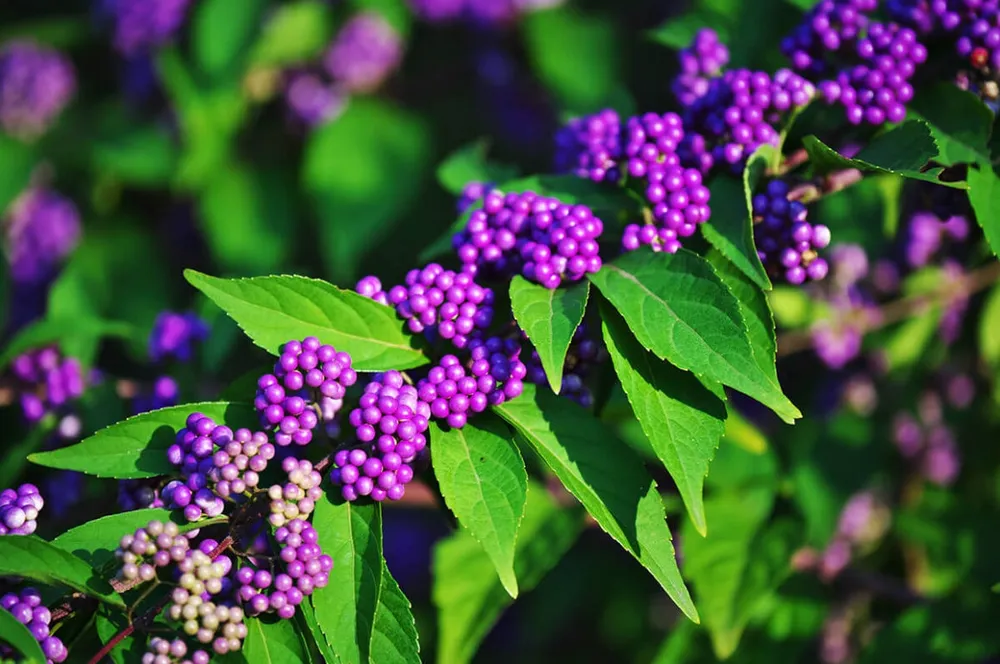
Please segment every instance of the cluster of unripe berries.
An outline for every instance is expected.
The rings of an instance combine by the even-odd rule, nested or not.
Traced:
[[[163,568],[173,563],[178,563],[185,559],[190,549],[189,540],[180,533],[177,523],[169,522],[151,521],[144,527],[139,528],[132,534],[127,534],[122,537],[114,555],[122,564],[119,574],[120,578],[127,581],[150,581],[157,577],[157,568]]]
[[[316,502],[324,495],[321,488],[322,476],[308,460],[297,460],[292,457],[286,457],[282,462],[282,468],[289,478],[285,485],[276,484],[269,487],[270,511],[269,521],[274,528],[284,526],[291,520],[307,518],[313,512]]]
[[[342,400],[348,388],[356,382],[357,374],[351,366],[351,356],[344,352],[339,352],[331,345],[322,343],[315,337],[309,336],[300,341],[294,340],[284,344],[272,373],[263,375],[259,380],[254,405],[265,428],[273,431],[274,443],[283,447],[293,444],[300,446],[308,444],[324,410],[321,403],[325,400]],[[316,404],[321,406],[317,412]]]
[[[35,423],[41,420],[47,413],[60,410],[72,401],[82,396],[85,386],[84,374],[80,362],[74,358],[63,357],[55,346],[50,346],[18,355],[13,361],[11,367],[17,390],[20,394],[20,402],[24,417],[30,423]]]
[[[42,603],[40,594],[35,588],[25,588],[18,592],[11,592],[0,597],[0,609],[8,611],[17,621],[26,626],[40,646],[49,664],[62,662],[67,658],[68,652],[62,641],[57,637],[50,634],[51,613]],[[0,658],[6,658],[13,654],[4,645],[0,644]]]
[[[787,282],[796,285],[804,283],[807,279],[816,281],[824,278],[830,270],[826,260],[819,256],[818,251],[827,247],[831,239],[830,231],[826,226],[819,224],[809,224],[807,206],[800,201],[789,199],[790,187],[784,180],[776,179],[769,182],[763,191],[755,195],[752,200],[752,210],[755,226],[754,235],[759,257],[770,275],[783,276]]]
[[[44,505],[44,501],[37,487],[32,484],[25,483],[14,489],[4,489],[0,494],[0,535],[31,535],[37,528],[37,517]]]

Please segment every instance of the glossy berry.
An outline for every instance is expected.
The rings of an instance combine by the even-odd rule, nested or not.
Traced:
[[[555,137],[555,168],[557,172],[575,174],[580,177],[597,182],[607,181],[616,182],[620,179],[621,171],[619,164],[623,156],[621,136],[623,132],[622,122],[617,112],[610,108],[591,115],[572,119],[558,131]]]
[[[808,280],[817,281],[826,277],[829,267],[825,259],[819,256],[819,250],[826,248],[830,242],[830,231],[825,225],[808,223],[808,208],[798,200],[789,200],[790,186],[782,180],[772,180],[761,193],[756,194],[752,200],[754,224],[754,238],[761,261],[771,276],[781,276],[790,284],[799,285]]]
[[[673,93],[682,106],[689,106],[708,92],[710,80],[720,75],[729,60],[729,49],[720,41],[715,31],[709,28],[703,28],[697,31],[690,45],[678,52],[680,70],[672,85]]]
[[[14,489],[4,489],[0,494],[0,535],[31,535],[37,528],[37,518],[45,502],[38,489],[35,485],[25,483]]]
[[[0,597],[0,610],[6,610],[19,622],[26,626],[40,646],[48,664],[59,663],[66,660],[68,652],[62,641],[57,637],[50,634],[51,613],[42,603],[40,592],[33,588],[25,588],[18,592],[11,592]],[[0,643],[0,657],[6,658],[13,655],[4,645]]]

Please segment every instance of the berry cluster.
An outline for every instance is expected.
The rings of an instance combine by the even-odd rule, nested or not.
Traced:
[[[114,555],[122,564],[118,574],[119,579],[145,582],[153,580],[157,573],[156,568],[163,568],[173,563],[178,563],[187,557],[190,547],[189,540],[180,534],[179,527],[173,522],[150,521],[145,527],[141,527],[132,534],[127,534],[122,537]]]
[[[505,277],[520,273],[528,279],[553,290],[565,282],[572,283],[601,268],[598,239],[603,231],[603,224],[587,206],[564,204],[557,200],[530,192],[505,194],[495,189],[484,197],[482,208],[472,212],[466,228],[454,236],[453,243],[465,272],[475,275],[481,273]]]
[[[114,46],[123,55],[132,56],[149,51],[170,41],[184,23],[191,0],[103,0],[102,9],[114,20]]]
[[[27,627],[40,646],[48,664],[63,662],[69,653],[60,638],[50,635],[51,612],[42,603],[40,592],[33,588],[26,588],[20,591],[8,593],[0,597],[0,608],[7,611],[19,622]],[[6,659],[14,654],[5,646],[0,643],[0,658]]]
[[[39,188],[28,188],[11,205],[4,221],[4,235],[11,276],[18,285],[41,285],[51,280],[64,260],[78,244],[81,236],[81,225],[79,213],[72,201],[50,190]]]
[[[24,417],[29,423],[37,423],[49,412],[62,410],[70,402],[82,396],[85,386],[84,375],[79,361],[74,358],[63,358],[56,347],[46,347],[41,349],[24,353],[14,358],[11,368],[20,397],[21,406]]]
[[[329,555],[323,554],[318,542],[317,532],[309,522],[296,518],[276,529],[275,537],[281,548],[279,557],[286,570],[275,575],[250,563],[237,571],[236,580],[239,585],[237,596],[248,608],[250,616],[273,612],[283,619],[289,619],[294,616],[296,607],[317,588],[323,588],[328,584],[330,571],[333,567],[333,560]]]
[[[321,343],[316,337],[307,337],[301,341],[292,340],[282,346],[281,353],[272,373],[263,375],[259,380],[254,405],[265,428],[274,431],[274,440],[277,445],[284,447],[294,444],[301,446],[308,444],[323,412],[317,413],[315,406],[324,399],[342,400],[348,388],[356,382],[357,374],[351,366],[350,354],[336,351],[333,346]],[[327,412],[331,410],[328,403]]]
[[[470,181],[465,185],[456,203],[456,206],[458,214],[464,214],[468,209],[481,200],[491,191],[495,188],[493,184],[474,181]]]
[[[324,495],[321,488],[322,476],[308,460],[299,461],[292,457],[286,457],[282,462],[282,468],[288,477],[288,482],[283,486],[279,484],[273,485],[267,490],[270,501],[270,513],[269,522],[276,528],[286,525],[290,520],[305,519],[313,512],[316,502]]]
[[[862,37],[869,21],[868,15],[877,8],[878,0],[822,0],[807,13],[803,20],[781,43],[781,50],[789,59],[793,68],[815,79],[822,78],[835,70],[829,58],[833,55],[853,49]]]
[[[26,483],[21,485],[16,489],[6,489],[0,492],[0,535],[29,535],[35,532],[37,525],[37,517],[44,505],[44,501],[36,485]]]
[[[55,120],[73,96],[76,89],[75,73],[69,61],[57,51],[44,48],[29,41],[13,41],[0,48],[0,126],[7,134],[26,139],[32,139],[42,134]]]
[[[398,67],[402,57],[403,46],[399,34],[378,12],[368,12],[355,15],[340,30],[324,56],[323,62],[326,70],[337,83],[350,93],[364,93],[374,91]]]
[[[702,28],[695,35],[690,45],[678,52],[680,72],[673,82],[672,87],[673,93],[683,107],[689,106],[708,92],[710,80],[720,75],[729,60],[729,52],[725,44],[721,43],[715,31],[708,28]]]
[[[203,650],[196,650],[189,655],[189,648],[183,639],[179,638],[168,640],[162,637],[151,637],[147,652],[142,655],[141,664],[209,664],[212,655]]]
[[[150,359],[154,362],[161,362],[170,359],[175,359],[182,362],[190,361],[193,356],[194,344],[207,338],[209,331],[208,325],[192,312],[180,313],[165,311],[160,313],[155,321],[148,340],[148,352]]]
[[[826,261],[818,255],[818,251],[827,247],[831,238],[830,230],[824,225],[808,223],[808,208],[799,201],[789,199],[790,187],[785,181],[776,179],[769,182],[764,191],[755,195],[752,200],[752,208],[754,219],[754,237],[760,259],[770,275],[782,275],[790,284],[799,285],[808,280],[822,280],[828,273],[829,267]]]
[[[404,285],[393,286],[387,293],[382,290],[380,281],[374,276],[366,277],[356,284],[358,292],[379,302],[394,307],[397,313],[406,320],[408,329],[415,333],[425,333],[431,337],[436,336],[449,341],[457,348],[464,348],[468,345],[470,337],[488,328],[493,318],[494,295],[492,290],[478,285],[470,273],[456,273],[432,262],[423,268],[411,270],[407,273]]]
[[[681,164],[676,152],[685,135],[683,120],[675,113],[669,112],[661,115],[648,113],[630,118],[626,123],[623,154],[626,161],[626,171],[631,178],[651,177],[655,169],[674,168]]]
[[[592,115],[572,119],[557,132],[555,138],[555,168],[557,172],[573,174],[597,182],[617,182],[621,176],[620,163],[623,153],[621,143],[622,123],[617,112],[612,109],[606,109]]]
[[[584,382],[592,369],[606,359],[606,353],[597,342],[588,337],[588,326],[582,323],[577,329],[571,341],[563,367],[563,377],[559,394],[589,408],[593,402],[592,393]],[[547,385],[548,381],[537,350],[533,350],[526,363],[527,373],[525,380],[537,385]]]
[[[710,191],[703,183],[701,174],[697,169],[674,166],[651,166],[647,174],[646,199],[652,206],[652,221],[643,225],[631,224],[626,226],[622,239],[623,250],[631,251],[644,246],[651,246],[653,250],[674,253],[680,248],[682,239],[693,235],[698,226],[710,218]]]

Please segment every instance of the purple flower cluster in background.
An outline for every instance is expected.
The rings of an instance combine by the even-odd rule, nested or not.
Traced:
[[[156,319],[148,340],[148,351],[150,359],[154,362],[160,362],[173,359],[183,362],[190,361],[193,356],[194,344],[207,338],[209,331],[208,325],[192,312],[180,313],[168,311],[163,311]]]
[[[944,400],[936,391],[927,391],[919,398],[916,416],[906,412],[900,412],[894,417],[892,439],[901,455],[914,464],[924,478],[933,483],[942,486],[949,486],[956,480],[961,468],[961,457],[954,434],[944,421],[945,401],[953,408],[960,410],[966,408],[971,403],[970,386],[974,391],[974,385],[956,386],[955,389],[946,391]]]
[[[925,267],[941,249],[946,241],[961,242],[968,238],[970,228],[968,219],[962,215],[952,215],[943,220],[930,211],[919,211],[911,216],[906,231],[906,240],[905,251],[907,264],[913,268]]]
[[[61,411],[72,401],[82,396],[85,388],[85,377],[80,363],[76,358],[63,357],[56,347],[46,347],[17,355],[11,365],[11,371],[15,380],[15,388],[19,394],[23,415],[29,423],[38,423],[47,413]]]
[[[10,206],[4,224],[6,253],[12,277],[18,285],[36,285],[48,283],[55,275],[63,261],[76,248],[82,233],[79,213],[72,201],[50,190],[41,188],[30,188],[23,192]]]
[[[44,505],[44,501],[36,485],[25,483],[14,489],[6,489],[0,492],[0,535],[31,535],[37,528],[37,517]]]
[[[15,41],[0,47],[0,126],[7,134],[26,139],[34,138],[46,131],[77,91],[75,74],[70,61],[57,51],[45,48],[28,41]]]
[[[169,42],[184,24],[191,0],[103,0],[103,12],[111,18],[114,24],[114,46],[122,55],[130,56],[145,52]]]
[[[51,613],[42,603],[41,594],[35,589],[29,587],[19,591],[8,593],[0,597],[0,608],[9,612],[17,621],[26,626],[40,646],[48,664],[64,662],[68,654],[67,648],[59,638],[50,634]],[[5,645],[0,644],[0,657],[5,659],[14,655],[13,651]]]
[[[708,28],[702,28],[695,35],[691,44],[679,51],[680,72],[672,84],[673,93],[683,107],[689,106],[708,92],[710,80],[720,75],[723,69],[729,61],[729,52],[725,44],[721,43],[715,31]]]
[[[293,118],[297,119],[307,126],[317,126],[336,119],[346,107],[348,96],[345,91],[330,83],[322,73],[307,69],[290,71],[285,75],[284,91],[285,101]]]

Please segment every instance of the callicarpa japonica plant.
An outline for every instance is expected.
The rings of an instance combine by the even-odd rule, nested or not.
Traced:
[[[994,131],[1000,103],[1000,0],[92,0],[51,0],[0,5],[0,335],[0,662],[140,664],[699,663],[1000,663],[1000,416],[1000,146]]]

